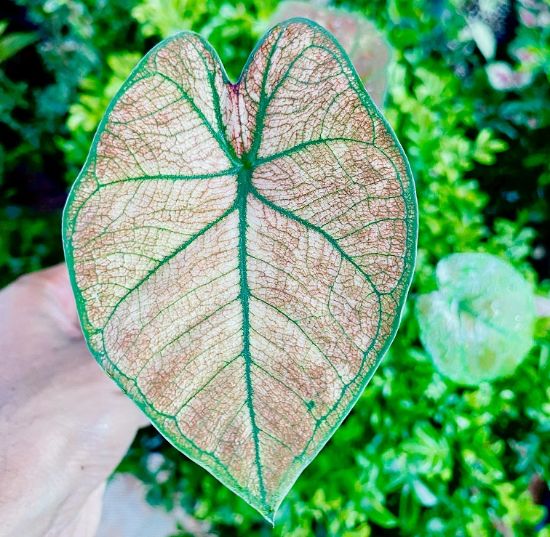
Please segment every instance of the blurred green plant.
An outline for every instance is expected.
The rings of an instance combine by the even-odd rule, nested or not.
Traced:
[[[535,300],[531,286],[520,273],[507,263],[493,255],[481,253],[459,253],[450,255],[439,261],[436,268],[438,290],[418,297],[416,303],[416,313],[420,328],[420,339],[440,372],[459,384],[476,385],[481,381],[511,375],[533,345],[533,329],[536,315]]]
[[[549,69],[550,28],[547,3],[541,0],[441,0],[429,3],[418,0],[334,0],[328,3],[372,19],[395,51],[390,69],[385,112],[409,156],[417,182],[420,211],[420,249],[411,299],[395,343],[358,404],[333,439],[300,478],[282,507],[274,530],[266,526],[255,512],[165,443],[153,430],[143,430],[119,470],[135,472],[147,485],[151,502],[168,508],[181,503],[193,517],[207,521],[214,533],[225,537],[254,535],[351,537],[379,535],[477,537],[536,535],[534,528],[544,517],[543,507],[534,504],[527,491],[532,475],[550,483],[550,337],[550,319],[538,319],[532,348],[512,376],[463,388],[441,376],[420,343],[418,323],[412,309],[417,296],[436,290],[435,265],[452,252],[487,252],[510,262],[543,296],[550,294],[549,261],[550,112]],[[119,0],[10,0],[6,5],[14,16],[2,37],[13,33],[34,33],[38,39],[2,62],[0,69],[11,85],[0,93],[0,178],[0,277],[5,284],[21,273],[61,259],[58,219],[65,191],[81,166],[106,102],[132,67],[132,62],[169,33],[187,27],[207,37],[219,52],[232,77],[236,77],[278,2],[255,0]],[[529,73],[524,84],[498,89],[489,75],[495,62],[504,62],[513,73]],[[538,537],[550,537],[549,530],[541,530]],[[157,465],[147,464],[155,456]]]
[[[8,26],[8,21],[0,21],[0,64],[7,60],[9,58],[13,56],[22,49],[36,41],[38,39],[38,35],[34,32],[13,32],[6,34],[6,30]]]
[[[17,121],[12,114],[17,107],[28,107],[24,97],[28,86],[23,82],[14,82],[7,76],[3,69],[3,63],[10,58],[14,56],[20,51],[33,43],[38,39],[38,35],[34,32],[6,32],[9,22],[0,20],[0,115],[2,122],[12,129],[17,130],[19,126]],[[0,173],[4,168],[5,151],[3,147],[0,153]]]

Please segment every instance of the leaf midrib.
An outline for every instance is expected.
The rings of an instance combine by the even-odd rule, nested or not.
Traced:
[[[251,367],[252,369],[252,359],[250,349],[250,292],[247,274],[247,246],[246,234],[248,225],[247,220],[247,199],[252,187],[252,175],[263,133],[263,122],[267,106],[266,99],[266,84],[270,72],[272,58],[283,32],[281,29],[269,52],[261,83],[259,103],[255,119],[255,132],[250,149],[239,159],[243,167],[237,177],[237,193],[236,206],[239,213],[239,249],[238,253],[239,263],[240,285],[239,296],[243,312],[243,356],[245,363],[246,402],[250,417],[251,426],[254,445],[254,454],[260,499],[264,509],[269,510],[266,491],[264,482],[260,452],[259,429],[256,423],[256,415],[254,406]],[[235,89],[239,91],[241,84],[240,80]],[[242,117],[239,113],[236,117]]]
[[[252,360],[250,349],[250,292],[247,273],[247,241],[246,234],[248,225],[247,220],[247,198],[250,190],[251,170],[243,167],[238,176],[236,207],[239,217],[239,233],[238,256],[239,278],[239,299],[241,304],[243,317],[243,343],[242,355],[245,363],[246,404],[249,412],[254,446],[254,457],[257,471],[259,491],[262,503],[266,504],[266,491],[263,479],[262,465],[260,456],[259,431],[256,421],[256,416],[253,399],[252,372],[251,374]]]

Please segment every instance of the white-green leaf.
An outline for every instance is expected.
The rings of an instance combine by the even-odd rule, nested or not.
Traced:
[[[508,263],[493,255],[480,253],[462,253],[450,255],[439,262],[436,271],[438,290],[418,298],[416,309],[420,330],[420,336],[423,344],[441,373],[456,382],[469,385],[511,374],[532,346],[535,315],[534,297],[531,285]]]

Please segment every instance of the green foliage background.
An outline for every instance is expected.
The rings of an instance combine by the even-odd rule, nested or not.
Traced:
[[[550,172],[550,15],[547,3],[537,0],[433,0],[403,0],[375,1],[350,0],[331,3],[367,16],[381,29],[394,49],[385,111],[410,159],[417,182],[420,211],[420,241],[417,271],[408,306],[395,344],[349,418],[291,491],[272,530],[251,508],[166,444],[152,429],[142,432],[119,469],[135,473],[148,485],[150,501],[170,509],[179,504],[214,533],[225,536],[273,535],[280,536],[509,536],[534,535],[546,512],[534,503],[526,488],[534,474],[550,483],[550,348],[548,319],[538,321],[535,345],[513,377],[465,389],[439,376],[420,344],[412,306],[416,295],[434,290],[434,264],[450,252],[477,251],[495,253],[512,263],[546,296],[549,290],[548,224]],[[85,159],[95,129],[109,101],[138,59],[160,39],[185,28],[199,31],[217,48],[231,76],[236,77],[258,38],[265,30],[277,0],[117,0],[10,0],[3,5],[0,32],[0,284],[6,284],[20,274],[61,261],[60,213],[68,188]],[[496,90],[487,74],[505,62],[523,82]],[[480,20],[491,32],[480,35],[472,30]],[[547,528],[538,533],[549,537]]]

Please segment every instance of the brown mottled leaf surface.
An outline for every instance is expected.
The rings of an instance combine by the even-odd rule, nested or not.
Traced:
[[[319,3],[307,1],[282,1],[270,20],[274,23],[280,22],[292,17],[305,17],[316,22],[331,32],[347,53],[365,86],[370,96],[379,107],[383,107],[387,83],[387,69],[391,54],[391,48],[375,25],[358,12],[350,12],[340,8],[324,7]]]
[[[71,193],[64,215],[65,249],[85,336],[97,360],[173,444],[270,519],[298,475],[328,440],[354,404],[394,336],[412,273],[416,243],[416,206],[413,183],[404,154],[387,123],[372,104],[343,50],[327,32],[310,21],[298,19],[277,25],[258,43],[237,84],[229,84],[216,53],[194,33],[182,33],[159,44],[140,62],[113,101],[99,127],[87,161]]]

